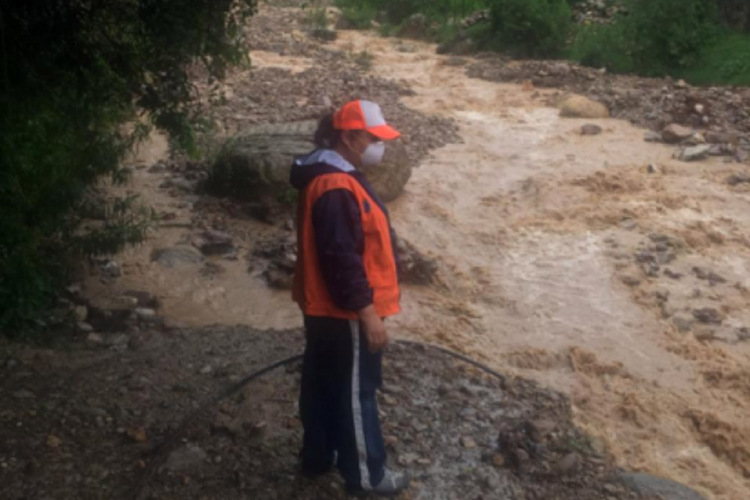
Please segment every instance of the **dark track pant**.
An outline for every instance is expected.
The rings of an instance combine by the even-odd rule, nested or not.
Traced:
[[[304,431],[302,458],[303,468],[309,472],[323,472],[335,463],[349,486],[366,490],[379,483],[383,477],[386,454],[380,427],[375,393],[382,383],[382,353],[371,354],[358,321],[305,316],[306,346],[304,357],[300,401],[300,408]]]

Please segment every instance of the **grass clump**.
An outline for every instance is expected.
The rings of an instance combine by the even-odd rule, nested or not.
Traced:
[[[355,54],[353,57],[354,62],[362,69],[365,71],[368,71],[372,69],[374,62],[374,57],[372,53],[366,50],[364,50]]]

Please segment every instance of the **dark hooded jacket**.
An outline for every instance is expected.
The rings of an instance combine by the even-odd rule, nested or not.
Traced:
[[[312,218],[321,271],[329,293],[336,306],[344,310],[357,311],[373,304],[373,291],[368,281],[363,261],[365,236],[362,229],[360,208],[353,194],[344,188],[325,192],[314,204]],[[296,159],[291,170],[290,181],[293,187],[302,192],[316,177],[326,174],[344,172],[356,179],[387,217],[388,213],[387,209],[363,174],[356,169],[335,151],[327,149],[320,149]],[[391,227],[392,250],[398,268],[398,257],[395,249],[396,239],[394,231]]]

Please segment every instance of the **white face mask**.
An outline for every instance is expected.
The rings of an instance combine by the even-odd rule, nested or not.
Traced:
[[[385,151],[385,143],[381,141],[369,144],[363,153],[361,157],[362,165],[367,167],[374,166],[378,164],[382,161]]]

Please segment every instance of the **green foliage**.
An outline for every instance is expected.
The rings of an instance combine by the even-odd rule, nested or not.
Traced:
[[[711,45],[702,51],[696,63],[680,75],[694,84],[711,84],[718,81],[728,85],[750,86],[750,35],[729,32],[723,34],[715,44]]]
[[[660,76],[681,71],[695,64],[704,48],[712,44],[718,32],[718,17],[715,2],[703,0],[629,0],[627,14],[620,15],[611,26],[584,28],[578,33],[571,49],[572,57],[585,64],[606,67],[613,71],[635,71],[646,76]]]
[[[517,56],[530,57],[557,57],[563,55],[572,24],[572,12],[566,0],[493,0],[491,7],[491,36],[495,46],[499,49]]]
[[[70,235],[67,239],[78,254],[94,257],[101,255],[113,254],[128,245],[139,244],[145,240],[147,232],[156,220],[156,215],[154,211],[140,204],[137,195],[130,195],[123,198],[108,199],[101,195],[94,198],[89,198],[83,202],[75,212],[85,218],[99,219],[89,222],[92,226],[86,231]]]
[[[82,229],[78,212],[88,192],[103,177],[122,182],[121,161],[132,145],[146,135],[148,127],[138,126],[128,133],[125,123],[140,123],[139,114],[146,114],[156,126],[168,130],[176,145],[195,153],[189,106],[191,87],[187,73],[189,63],[201,61],[214,79],[222,76],[227,66],[247,58],[241,34],[245,19],[254,13],[255,0],[70,0],[56,3],[43,0],[5,0],[0,7],[0,333],[16,335],[38,326],[41,312],[54,301],[54,292],[64,278],[68,259],[78,253],[96,254],[114,251],[123,244],[140,240],[149,217],[135,209],[133,199],[115,203],[108,212],[113,218],[88,233]]]
[[[230,138],[222,145],[217,153],[213,162],[209,163],[208,176],[205,182],[205,188],[207,192],[220,196],[228,196],[243,201],[253,201],[254,194],[261,179],[257,169],[248,168],[246,162],[236,158],[235,153],[236,140]]]
[[[365,1],[359,2],[354,2],[350,0],[337,0],[336,5],[340,7],[342,11],[342,16],[356,29],[369,29],[373,26],[373,22],[377,14],[376,7]]]
[[[610,71],[616,73],[623,73],[636,72],[637,67],[633,58],[627,34],[622,24],[612,25],[593,25],[580,28],[569,51],[570,58],[585,65],[598,68],[606,67]]]
[[[624,21],[631,45],[632,55],[637,66],[645,73],[661,74],[668,73],[671,68],[685,68],[695,63],[702,49],[709,44],[714,37],[718,23],[717,11],[714,2],[703,0],[630,0],[629,14]]]

